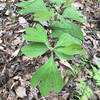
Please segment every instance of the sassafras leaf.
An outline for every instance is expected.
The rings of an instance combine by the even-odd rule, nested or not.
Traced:
[[[48,61],[47,63],[40,67],[40,69],[36,70],[38,71],[34,73],[32,77],[31,84],[32,87],[37,86],[39,83],[40,85],[40,90],[41,94],[46,95],[52,90],[53,87],[56,93],[60,92],[61,88],[62,90],[63,85],[63,81],[59,71],[58,70],[54,62],[53,56],[51,56]]]
[[[26,34],[23,35],[23,37],[24,39],[29,41],[40,42],[47,43],[48,42],[47,35],[45,30],[41,25],[37,24],[36,27],[37,28],[27,28],[26,30]]]

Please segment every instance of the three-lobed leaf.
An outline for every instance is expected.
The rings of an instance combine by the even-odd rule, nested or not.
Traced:
[[[47,95],[52,89],[53,87],[56,93],[60,92],[61,88],[62,90],[63,85],[63,81],[59,71],[58,70],[54,62],[53,56],[51,56],[48,61],[47,63],[40,67],[40,69],[36,70],[38,71],[34,73],[36,74],[33,74],[31,82],[31,86],[34,87],[38,85],[39,83],[40,85],[40,91],[43,95]]]
[[[23,37],[24,39],[30,41],[39,42],[48,43],[47,35],[45,30],[41,25],[37,24],[36,27],[37,28],[27,28],[26,31],[27,34],[24,34]]]

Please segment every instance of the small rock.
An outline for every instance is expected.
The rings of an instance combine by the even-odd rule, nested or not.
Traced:
[[[4,34],[0,33],[0,37],[2,37],[2,35]]]
[[[29,23],[27,22],[25,18],[21,17],[20,16],[18,20],[20,25],[24,28],[25,28],[29,27]]]
[[[26,89],[23,87],[20,86],[15,90],[18,97],[22,98],[26,96],[27,96],[26,93]]]
[[[83,9],[83,4],[82,4],[78,2],[75,2],[71,5],[73,6],[79,9],[79,8]]]
[[[4,47],[0,46],[0,50],[4,50]]]
[[[40,22],[40,24],[42,24],[44,26],[49,26],[49,25],[45,20],[44,22]]]
[[[0,3],[0,10],[4,10],[5,6],[6,8],[6,3]]]
[[[0,71],[0,87],[1,87],[5,84],[6,84],[9,78],[8,75],[4,74],[6,73],[1,73]]]
[[[5,15],[9,15],[10,14],[10,10],[7,10],[5,14]]]
[[[4,24],[3,23],[3,20],[5,19],[1,18],[0,19],[0,25]]]
[[[48,57],[46,56],[44,56],[43,59],[43,63],[47,62],[48,61]]]
[[[12,56],[15,57],[17,56],[20,50],[21,49],[17,49],[13,54],[12,52]]]
[[[5,30],[0,30],[0,36],[5,35],[7,35],[9,33]]]
[[[100,55],[99,54],[95,54],[93,57],[93,63],[99,66],[100,64],[100,56],[99,58]]]
[[[11,45],[16,45],[20,44],[22,40],[21,39],[20,37],[16,37],[16,39],[12,41],[13,44]]]
[[[15,2],[15,0],[12,0],[10,1]]]
[[[3,42],[0,38],[0,44]]]

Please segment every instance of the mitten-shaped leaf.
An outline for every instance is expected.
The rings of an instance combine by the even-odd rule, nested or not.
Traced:
[[[61,88],[62,90],[63,85],[63,81],[59,71],[58,70],[54,62],[53,57],[54,56],[51,56],[48,61],[47,63],[40,67],[40,69],[36,70],[38,71],[34,73],[36,74],[33,74],[31,82],[32,87],[34,87],[38,85],[40,82],[40,91],[43,95],[47,95],[52,89],[53,87],[56,93],[60,92]]]
[[[48,48],[46,47],[47,46],[41,43],[32,43],[24,46],[23,46],[21,50],[26,56],[35,57],[39,56],[43,54],[47,51],[48,51]]]
[[[23,35],[23,37],[25,40],[37,42],[41,42],[48,43],[47,35],[45,30],[41,25],[37,24],[36,26],[36,30],[35,28],[27,28],[26,31],[27,34]]]
[[[44,2],[42,1],[44,0],[27,0],[29,1],[24,1],[17,4],[17,6],[22,7],[24,8],[18,12],[20,13],[28,13],[42,11],[47,11],[48,9],[46,7]]]
[[[77,8],[73,7],[69,7],[67,8],[66,8],[62,16],[66,18],[70,18],[77,21],[84,23],[86,22],[85,19],[82,18],[83,16],[82,12],[77,10]]]
[[[74,37],[78,38],[82,40],[84,39],[83,33],[82,32],[80,28],[80,27],[75,24],[74,24],[71,22],[67,20],[62,21],[64,22],[53,22],[53,24],[51,26],[53,30],[53,36],[56,37],[60,37],[63,33],[67,33],[73,36]]]

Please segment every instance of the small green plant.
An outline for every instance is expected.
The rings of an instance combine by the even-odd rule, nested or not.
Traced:
[[[95,66],[91,65],[92,69],[93,70],[86,69],[88,73],[90,76],[90,78],[92,78],[96,81],[96,85],[100,86],[100,67],[99,65],[97,69]]]
[[[65,74],[68,76],[74,76],[80,72],[81,68],[81,66],[74,65],[72,69],[71,69]]]
[[[46,2],[50,2],[48,3],[54,5],[54,7],[46,7],[46,5],[43,0],[27,0],[29,1],[25,1],[18,3],[18,6],[22,8],[18,13],[22,14],[27,13],[34,13],[33,16],[34,16],[33,20],[34,20],[39,24],[37,24],[35,28],[33,28],[31,27],[26,29],[26,34],[23,35],[23,38],[28,41],[29,41],[33,42],[22,47],[21,51],[27,56],[34,57],[40,56],[47,52],[48,50],[51,52],[51,56],[47,62],[37,70],[38,71],[34,73],[31,80],[31,86],[33,87],[39,85],[37,84],[41,84],[39,86],[41,94],[46,95],[52,90],[52,87],[54,89],[56,93],[60,92],[63,86],[63,80],[57,67],[54,61],[54,58],[55,54],[60,58],[68,60],[72,60],[75,54],[76,55],[86,55],[86,53],[82,48],[82,40],[84,40],[83,34],[80,28],[80,27],[73,23],[72,24],[72,20],[78,21],[82,23],[83,23],[87,22],[81,17],[83,16],[80,10],[79,12],[75,7],[72,7],[71,4],[75,1],[73,0],[56,0],[44,1]],[[48,27],[49,31],[48,36],[46,31],[39,23],[41,21],[46,21],[51,25],[49,26]],[[51,42],[49,41],[49,37],[53,39],[50,40],[53,40],[54,38],[53,46],[51,46]],[[59,5],[58,6],[58,8],[56,10],[55,4]],[[66,9],[64,11],[60,10],[62,9]],[[52,32],[50,35],[50,31],[52,31]],[[56,37],[56,41],[55,39]]]
[[[79,81],[77,82],[78,90],[77,88],[74,92],[77,94],[73,95],[78,98],[80,100],[88,100],[91,99],[89,100],[93,99],[94,94],[92,88],[91,90],[90,86],[87,85],[87,83],[80,79],[76,79]]]

